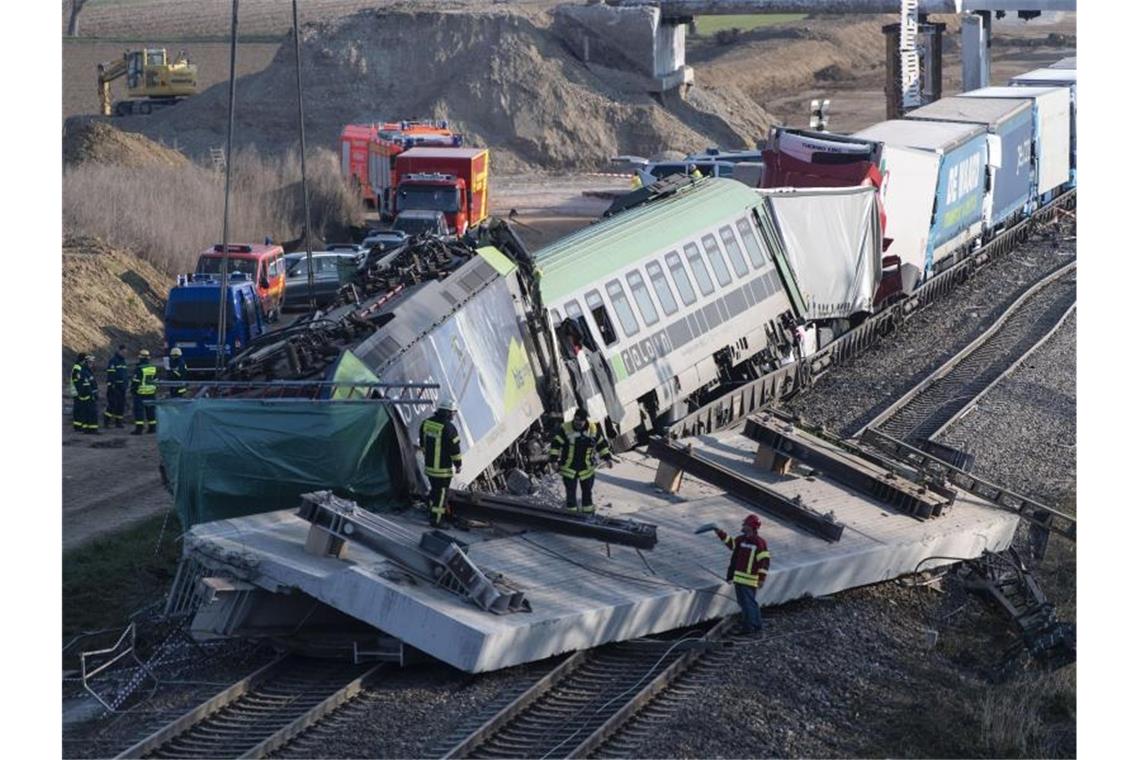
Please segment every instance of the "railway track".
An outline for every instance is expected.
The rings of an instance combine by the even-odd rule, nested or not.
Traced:
[[[365,665],[284,655],[210,698],[118,755],[122,758],[231,758],[264,757],[339,708],[358,694],[364,682],[383,666],[372,664]]]
[[[700,628],[681,629],[669,636],[624,642],[570,655],[539,680],[501,706],[496,704],[490,717],[476,716],[473,725],[463,727],[464,737],[432,754],[447,758],[558,758],[600,756],[628,756],[652,727],[669,718],[677,701],[698,688],[702,679],[711,676],[729,654],[716,644],[726,636],[731,620],[726,618],[705,632]]]
[[[1001,379],[1013,371],[1060,327],[1075,309],[1076,285],[1075,279],[1076,261],[1052,271],[1024,293],[981,335],[888,407],[862,429],[872,428],[902,441],[918,444],[935,436],[968,411]]]

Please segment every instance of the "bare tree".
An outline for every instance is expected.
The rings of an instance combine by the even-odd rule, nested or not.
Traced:
[[[87,2],[87,0],[70,0],[70,7],[71,7],[68,25],[68,36],[73,37],[78,36],[79,30],[78,18],[80,12]]]

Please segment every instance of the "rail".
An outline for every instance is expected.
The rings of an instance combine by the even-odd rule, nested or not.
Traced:
[[[714,432],[741,424],[751,414],[808,387],[829,369],[849,361],[880,342],[885,336],[920,310],[943,297],[972,275],[977,268],[1010,251],[1026,239],[1033,230],[1063,209],[1072,209],[1076,202],[1076,189],[1063,194],[974,251],[962,249],[946,260],[945,267],[904,299],[879,312],[812,355],[782,367],[757,379],[736,387],[672,423],[668,431],[671,437],[687,437]]]
[[[383,667],[310,660],[286,654],[233,684],[119,754],[118,758],[165,757],[262,757],[279,748],[359,694],[365,682]]]
[[[585,757],[609,741],[727,635],[732,618],[724,618],[703,634],[691,629],[674,632],[674,638],[641,639],[577,653],[562,662],[462,739],[439,754],[444,758],[484,757],[566,758]]]
[[[1040,279],[1011,304],[983,333],[905,393],[859,430],[857,435],[868,428],[880,429],[897,438],[908,440],[932,438],[968,410],[1003,377],[1007,376],[1059,329],[1075,308],[1074,295],[1060,289],[1054,301],[1050,288],[1077,269],[1075,261],[1057,268]],[[1038,319],[1033,319],[1032,309],[1041,305],[1047,307]],[[1051,313],[1065,307],[1059,319],[1047,320]],[[1035,340],[1027,349],[1019,350],[1026,340]],[[1022,326],[1018,320],[1029,321]],[[1003,367],[996,375],[996,367]],[[980,390],[973,390],[984,383]]]

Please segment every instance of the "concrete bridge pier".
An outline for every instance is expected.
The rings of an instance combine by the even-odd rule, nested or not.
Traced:
[[[980,11],[963,15],[961,19],[961,45],[962,89],[968,91],[990,86],[990,53],[992,29],[992,13],[988,11]]]
[[[685,64],[685,49],[687,29],[693,16],[663,16],[660,7],[648,5],[625,7],[598,3],[590,5],[564,5],[556,7],[554,29],[568,48],[584,62],[636,72],[645,77],[646,90],[655,93],[675,93],[683,95],[693,81],[693,69]]]

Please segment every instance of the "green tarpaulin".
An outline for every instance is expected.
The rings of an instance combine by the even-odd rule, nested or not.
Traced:
[[[298,506],[300,493],[328,488],[365,503],[392,496],[397,487],[388,469],[396,446],[393,424],[383,403],[376,401],[277,401],[254,399],[199,399],[161,403],[157,404],[159,449],[174,496],[175,507],[184,528],[204,522]]]

